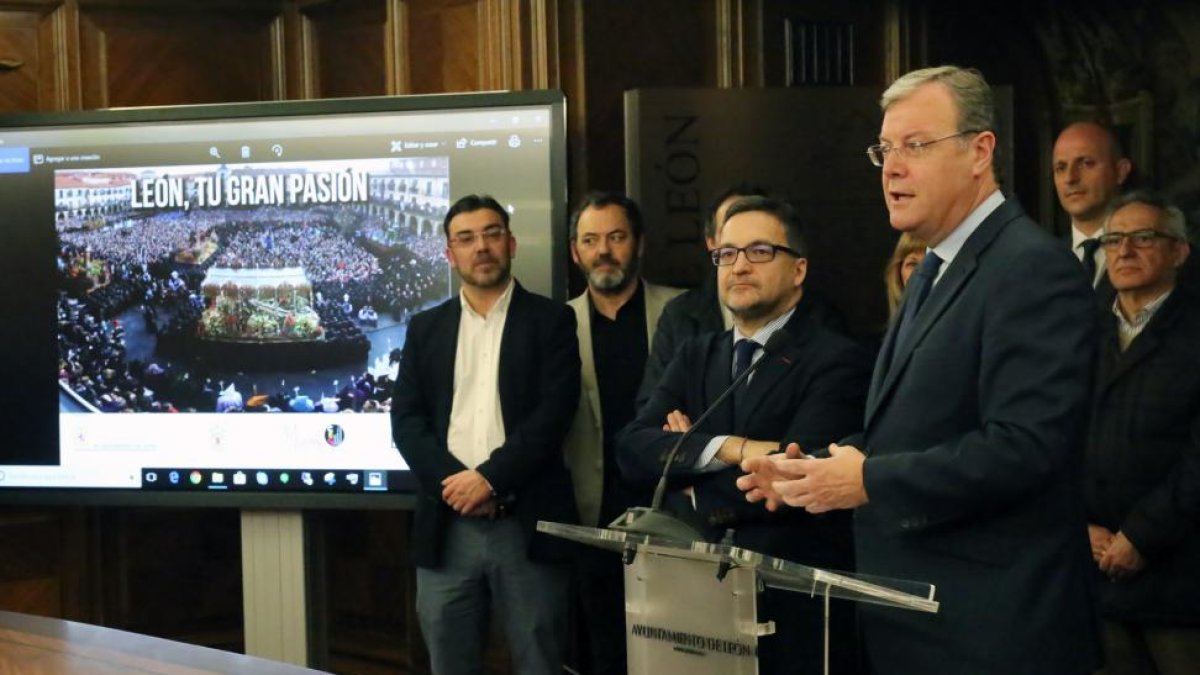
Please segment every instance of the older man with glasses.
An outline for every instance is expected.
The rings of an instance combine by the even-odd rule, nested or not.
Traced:
[[[945,66],[914,71],[896,80],[881,97],[883,119],[878,141],[867,153],[881,170],[881,184],[892,227],[928,241],[930,250],[910,281],[878,355],[861,433],[828,450],[828,456],[749,459],[743,466],[752,473],[741,481],[750,498],[824,514],[853,509],[858,571],[869,574],[934,583],[941,606],[937,615],[860,606],[860,619],[874,673],[1071,674],[1091,672],[1099,663],[1084,530],[1082,460],[1095,322],[1093,293],[1070,252],[1026,216],[1019,204],[1000,193],[993,166],[996,138],[991,89],[978,71]]]
[[[1200,313],[1200,301],[1190,289],[1176,285],[1177,273],[1190,253],[1182,212],[1159,196],[1136,191],[1117,199],[1099,240],[1107,258],[1107,273],[1118,295],[1103,320],[1086,464],[1088,531],[1099,589],[1099,609],[1104,622],[1105,674],[1172,675],[1195,672],[1200,660],[1200,499]]]
[[[731,528],[735,545],[816,567],[840,569],[852,568],[850,521],[847,513],[816,517],[796,508],[773,514],[746,502],[735,485],[741,460],[767,454],[790,442],[816,449],[859,428],[868,375],[866,358],[852,341],[820,325],[804,295],[803,283],[808,269],[807,250],[796,213],[789,205],[763,197],[747,197],[732,204],[711,255],[717,270],[719,298],[733,315],[733,330],[702,335],[684,343],[637,416],[618,436],[618,460],[626,477],[652,485],[663,471],[666,451],[743,371],[761,360],[745,385],[740,385],[685,442],[670,470],[671,485],[687,490],[670,495],[666,506],[715,541]],[[822,672],[822,610],[820,600],[768,589],[760,597],[760,621],[775,620],[776,634],[760,639],[760,673]],[[858,673],[852,607],[838,606],[834,614],[833,673]],[[782,330],[786,336],[771,353],[764,353],[763,346]]]

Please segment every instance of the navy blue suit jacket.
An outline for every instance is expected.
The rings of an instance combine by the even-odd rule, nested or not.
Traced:
[[[553,560],[566,558],[567,548],[557,540],[535,534],[537,520],[576,523],[578,518],[569,476],[561,449],[580,396],[580,365],[574,315],[567,306],[528,292],[518,284],[514,290],[501,340],[499,374],[499,394],[506,441],[476,468],[489,482],[501,500],[508,502],[527,535],[530,559]],[[447,448],[447,435],[453,399],[455,361],[461,308],[458,296],[413,317],[408,329],[391,409],[394,442],[418,480],[418,501],[411,541],[413,563],[423,567],[439,567],[447,521],[458,516],[441,500],[442,480],[466,468]]]
[[[935,583],[942,610],[934,615],[863,605],[861,614],[868,651],[878,673],[1062,674],[1092,672],[1099,660],[1082,492],[1083,445],[1095,338],[1094,295],[1072,254],[1028,218],[1015,200],[1007,200],[973,232],[930,293],[904,345],[895,346],[896,325],[889,326],[873,374],[862,437],[848,439],[867,454],[863,477],[870,502],[855,511],[856,553],[860,572]]]
[[[738,545],[813,566],[847,569],[852,558],[847,514],[813,516],[795,508],[771,513],[758,504],[749,504],[734,483],[742,471],[736,466],[705,474],[693,468],[706,444],[715,436],[731,434],[756,439],[798,443],[805,449],[821,448],[859,428],[869,374],[867,358],[854,342],[820,325],[806,299],[800,302],[785,328],[793,339],[779,353],[761,357],[768,360],[755,371],[744,396],[734,405],[732,396],[685,442],[670,471],[673,488],[692,486],[696,498],[696,515],[713,536],[733,527]],[[636,418],[618,435],[617,458],[624,476],[653,484],[663,471],[665,456],[680,434],[661,429],[667,413],[678,408],[695,421],[729,385],[732,378],[732,340],[730,331],[702,335],[685,342]]]

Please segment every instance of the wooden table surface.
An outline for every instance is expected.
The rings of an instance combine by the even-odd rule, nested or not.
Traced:
[[[82,623],[0,611],[0,675],[204,675],[236,673],[250,675],[311,675],[322,672],[288,664]]]

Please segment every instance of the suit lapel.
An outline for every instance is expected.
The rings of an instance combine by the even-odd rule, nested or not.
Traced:
[[[433,381],[431,389],[438,399],[434,402],[434,410],[444,411],[447,424],[453,403],[454,379],[456,364],[458,336],[461,314],[461,301],[456,297],[439,316],[433,327],[430,343],[433,352],[428,360],[430,377]]]
[[[973,274],[977,266],[975,255],[965,255],[966,251],[960,251],[937,284],[930,292],[903,344],[896,344],[896,326],[894,321],[888,331],[872,377],[872,385],[868,396],[866,421],[868,425],[876,412],[880,403],[892,389],[907,366],[915,349],[952,304]],[[898,316],[902,314],[904,307],[903,303],[897,311]]]
[[[520,396],[520,389],[515,389],[524,379],[532,376],[526,371],[528,362],[512,352],[521,348],[521,342],[528,326],[532,325],[531,320],[525,317],[526,303],[526,292],[518,282],[514,281],[513,293],[502,333],[499,357],[499,388],[501,412],[506,434],[509,433],[510,426],[508,417],[511,412],[508,408],[507,402],[516,401]]]
[[[1135,366],[1153,354],[1161,347],[1163,334],[1170,330],[1177,317],[1177,303],[1172,301],[1178,299],[1178,288],[1158,311],[1145,328],[1130,344],[1125,352],[1120,352],[1117,334],[1119,328],[1113,326],[1113,331],[1107,334],[1112,337],[1102,347],[1105,351],[1105,358],[1097,374],[1099,389],[1101,396],[1110,387]],[[1113,317],[1114,324],[1118,321]]]
[[[712,334],[709,338],[708,352],[710,366],[704,374],[703,399],[695,409],[697,416],[711,405],[729,386],[731,382],[733,363],[732,334],[729,330],[718,334]],[[714,410],[705,425],[706,429],[725,430],[732,428],[734,419],[732,395],[718,409]]]
[[[592,408],[593,418],[599,422],[602,418],[596,397],[589,394],[598,389],[595,367],[590,322],[591,306],[586,289],[583,294],[568,303],[575,312],[577,324],[577,333],[581,362],[581,381],[582,389],[581,396],[587,399],[587,405]]]
[[[782,379],[791,371],[802,355],[803,347],[808,341],[811,335],[809,306],[803,299],[796,307],[795,312],[783,328],[791,338],[775,355],[765,354],[761,357],[766,360],[754,372],[742,395],[738,399],[738,404],[735,410],[735,429],[737,433],[744,435],[752,412],[765,407],[770,395]]]
[[[914,351],[952,305],[974,274],[978,266],[980,256],[1008,222],[1020,216],[1023,212],[1015,202],[1008,200],[995,209],[967,239],[930,292],[903,344],[896,344],[896,322],[889,326],[876,366],[869,392],[864,426],[868,427],[907,366]],[[896,315],[901,316],[909,299],[907,294]]]

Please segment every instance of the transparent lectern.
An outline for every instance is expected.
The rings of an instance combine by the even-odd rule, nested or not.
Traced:
[[[829,671],[829,608],[831,600],[873,603],[907,610],[936,613],[935,587],[926,583],[823,570],[775,558],[734,546],[698,541],[683,541],[631,532],[538,521],[538,531],[624,555],[625,561],[626,632],[630,675],[660,675],[666,673],[687,673],[691,675],[758,675],[757,638],[774,633],[773,622],[757,622],[757,594],[763,585],[809,595],[825,602],[825,673]]]

